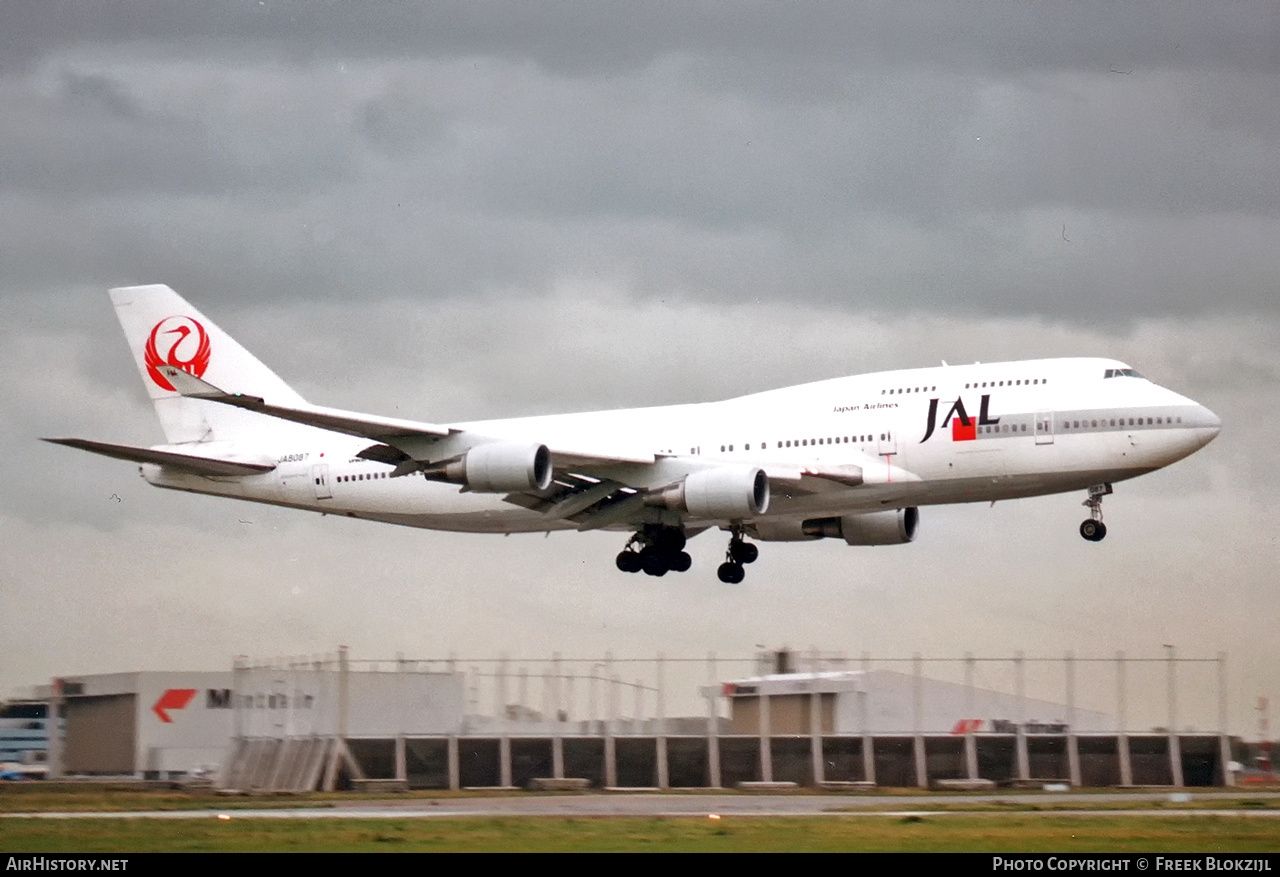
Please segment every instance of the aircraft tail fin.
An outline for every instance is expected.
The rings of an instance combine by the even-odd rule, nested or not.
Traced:
[[[216,441],[231,441],[296,427],[241,410],[181,396],[159,370],[161,366],[174,366],[198,377],[207,376],[213,383],[243,392],[280,400],[282,404],[305,405],[305,400],[265,365],[168,286],[159,284],[111,289],[110,294],[117,315],[169,444]]]

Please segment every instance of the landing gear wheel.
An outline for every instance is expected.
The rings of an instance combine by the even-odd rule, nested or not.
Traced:
[[[638,573],[641,569],[641,560],[640,556],[637,552],[629,550],[624,550],[617,555],[616,562],[617,568],[621,571],[628,573]]]
[[[719,579],[723,582],[729,584],[739,584],[745,579],[745,572],[741,564],[730,561],[720,565],[717,572]]]
[[[740,524],[730,528],[731,537],[727,548],[725,561],[718,569],[718,576],[722,582],[733,584],[739,584],[745,577],[744,565],[754,562],[759,557],[759,551],[756,545],[746,542],[743,537],[745,531]]]
[[[648,575],[661,577],[668,572],[684,572],[691,568],[692,562],[691,556],[683,550],[688,539],[682,528],[670,526],[647,525],[631,536],[622,552],[617,555],[616,564],[619,570],[630,573],[642,571]]]
[[[1103,497],[1113,492],[1110,484],[1094,485],[1088,489],[1088,497],[1083,503],[1089,510],[1091,517],[1080,525],[1080,535],[1088,541],[1099,542],[1106,536],[1107,528],[1103,522],[1102,505]]]
[[[1081,523],[1080,528],[1080,533],[1083,538],[1089,541],[1098,542],[1105,538],[1107,531],[1105,524],[1101,521],[1089,519]]]
[[[641,567],[647,575],[660,577],[666,574],[670,568],[667,556],[653,548],[646,548],[640,552]]]

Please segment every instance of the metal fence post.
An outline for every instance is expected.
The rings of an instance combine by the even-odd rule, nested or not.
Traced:
[[[609,713],[605,729],[605,781],[606,787],[613,788],[617,787],[618,783],[615,733],[618,715],[618,680],[613,671],[613,659],[611,653],[606,653],[605,662],[606,677],[609,684],[608,709]]]
[[[553,653],[552,680],[552,743],[553,779],[564,779],[563,733],[564,725],[563,721],[564,713],[562,706],[562,675],[561,656],[559,652]]]
[[[669,788],[668,752],[666,734],[665,680],[664,663],[664,657],[660,652],[656,659],[656,715],[655,742],[657,785],[659,789],[665,790]]]
[[[1078,787],[1082,785],[1082,778],[1076,725],[1075,680],[1075,661],[1073,652],[1067,651],[1065,658],[1067,713],[1067,748],[1069,781],[1072,787]]]
[[[928,788],[927,762],[923,729],[923,675],[922,656],[918,652],[913,655],[913,749],[917,787]]]
[[[1166,644],[1167,674],[1169,720],[1168,735],[1168,751],[1170,764],[1172,785],[1176,787],[1182,787],[1184,783],[1180,746],[1177,729],[1176,655],[1175,646]]]
[[[1028,744],[1026,733],[1025,660],[1023,653],[1019,650],[1014,656],[1016,696],[1018,716],[1016,731],[1016,755],[1018,779],[1025,781],[1030,779]]]
[[[1229,787],[1235,787],[1235,773],[1230,768],[1232,756],[1228,727],[1227,672],[1227,652],[1219,652],[1217,658],[1219,701],[1219,758],[1223,785]]]
[[[1127,705],[1125,656],[1123,651],[1118,651],[1116,654],[1117,690],[1117,748],[1119,759],[1121,786],[1133,786],[1133,781],[1131,755],[1129,745],[1126,709]]]
[[[769,696],[763,683],[758,694],[758,707],[759,760],[762,782],[768,783],[772,782],[772,765],[770,715],[770,709]]]
[[[876,785],[876,768],[874,748],[874,738],[870,729],[868,700],[869,696],[868,686],[870,679],[870,655],[863,651],[861,658],[862,674],[858,693],[862,740],[861,752],[862,756],[864,781]]]
[[[809,701],[810,713],[810,741],[813,782],[815,786],[821,786],[825,780],[821,695],[819,691],[819,680],[816,672],[811,671],[809,683],[810,687]]]
[[[407,760],[405,731],[408,723],[405,714],[405,704],[409,702],[405,692],[407,675],[407,664],[402,654],[397,654],[397,670],[396,684],[399,699],[397,731],[394,754],[395,762],[395,779],[407,784]]]
[[[971,652],[965,654],[965,691],[964,742],[966,773],[969,780],[977,780],[979,776],[978,762],[976,748],[976,723],[974,719],[974,688],[975,660]]]
[[[715,653],[710,653],[708,657],[708,671],[709,693],[707,698],[708,708],[708,771],[709,787],[714,788],[720,788],[722,784],[719,745],[719,720],[716,691],[718,687]]]
[[[507,686],[508,670],[508,658],[504,654],[499,663],[497,686],[499,703],[499,785],[510,788],[513,782],[511,751],[511,735],[513,719],[520,717],[518,710],[513,718],[508,702]]]

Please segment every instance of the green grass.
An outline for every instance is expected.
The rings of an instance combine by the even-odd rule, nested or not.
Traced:
[[[0,784],[0,813],[215,810],[230,817],[222,820],[211,814],[187,819],[86,817],[66,820],[0,817],[0,853],[106,853],[212,851],[286,852],[391,851],[511,851],[515,852],[620,851],[781,852],[785,851],[1150,852],[1280,852],[1280,821],[1247,814],[1280,806],[1280,799],[1243,794],[1226,800],[1196,799],[1188,803],[1119,801],[1104,793],[1063,804],[1038,801],[1036,795],[1012,794],[998,801],[931,804],[925,793],[910,808],[951,812],[909,817],[875,814],[874,795],[850,796],[848,811],[825,817],[687,817],[675,818],[539,816],[359,819],[346,817],[287,820],[239,817],[242,808],[328,807],[354,798],[348,794],[239,798],[128,784]],[[396,800],[494,797],[488,794],[436,792],[396,796]],[[1139,816],[1071,813],[1080,808],[1141,810],[1152,814]],[[1187,807],[1222,810],[1210,815],[1175,815]],[[1036,815],[1035,811],[1061,811],[1051,815]]]
[[[925,800],[908,804],[876,804],[872,802],[861,803],[856,806],[827,808],[826,812],[841,813],[892,812],[907,809],[918,812],[943,813],[1083,812],[1116,811],[1150,812],[1157,811],[1171,812],[1211,810],[1229,812],[1251,812],[1280,809],[1280,798],[1193,798],[1189,801],[1149,800],[1108,800],[1100,795],[1069,801],[1040,801],[1027,797],[985,801],[935,803]]]
[[[52,811],[72,812],[158,810],[195,810],[216,808],[220,810],[331,806],[331,800],[342,796],[313,795],[297,797],[250,798],[244,797],[232,798],[216,795],[212,791],[191,792],[170,788],[132,784],[110,784],[0,783],[0,813],[18,813]]]
[[[235,852],[488,852],[641,852],[810,852],[833,851],[994,852],[1280,852],[1280,834],[1274,821],[1229,815],[1198,817],[1039,817],[1022,814],[979,816],[776,818],[579,818],[547,817],[277,820],[236,817],[226,820],[101,819],[51,820],[8,818],[0,821],[0,852],[54,853]]]

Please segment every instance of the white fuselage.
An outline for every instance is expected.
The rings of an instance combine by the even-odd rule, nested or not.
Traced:
[[[1219,418],[1198,403],[1137,376],[1122,363],[1101,359],[1053,359],[882,372],[823,381],[711,403],[536,417],[457,424],[457,428],[499,438],[543,443],[551,448],[614,448],[619,455],[657,455],[656,462],[614,467],[622,481],[637,488],[661,488],[698,468],[747,463],[764,469],[772,482],[772,500],[758,522],[766,533],[769,522],[934,504],[989,501],[1069,491],[1130,478],[1166,466],[1207,444],[1219,432]],[[416,477],[390,477],[392,466],[356,457],[371,442],[293,423],[288,431],[268,433],[263,446],[230,448],[231,452],[261,454],[277,463],[275,470],[258,475],[213,478],[146,464],[141,469],[149,482],[159,486],[427,528],[479,532],[526,532],[576,528],[574,523],[506,502],[501,494],[466,492],[457,486]],[[822,483],[823,490],[790,490],[795,471],[858,467],[863,484]],[[704,520],[703,526],[730,523]]]

